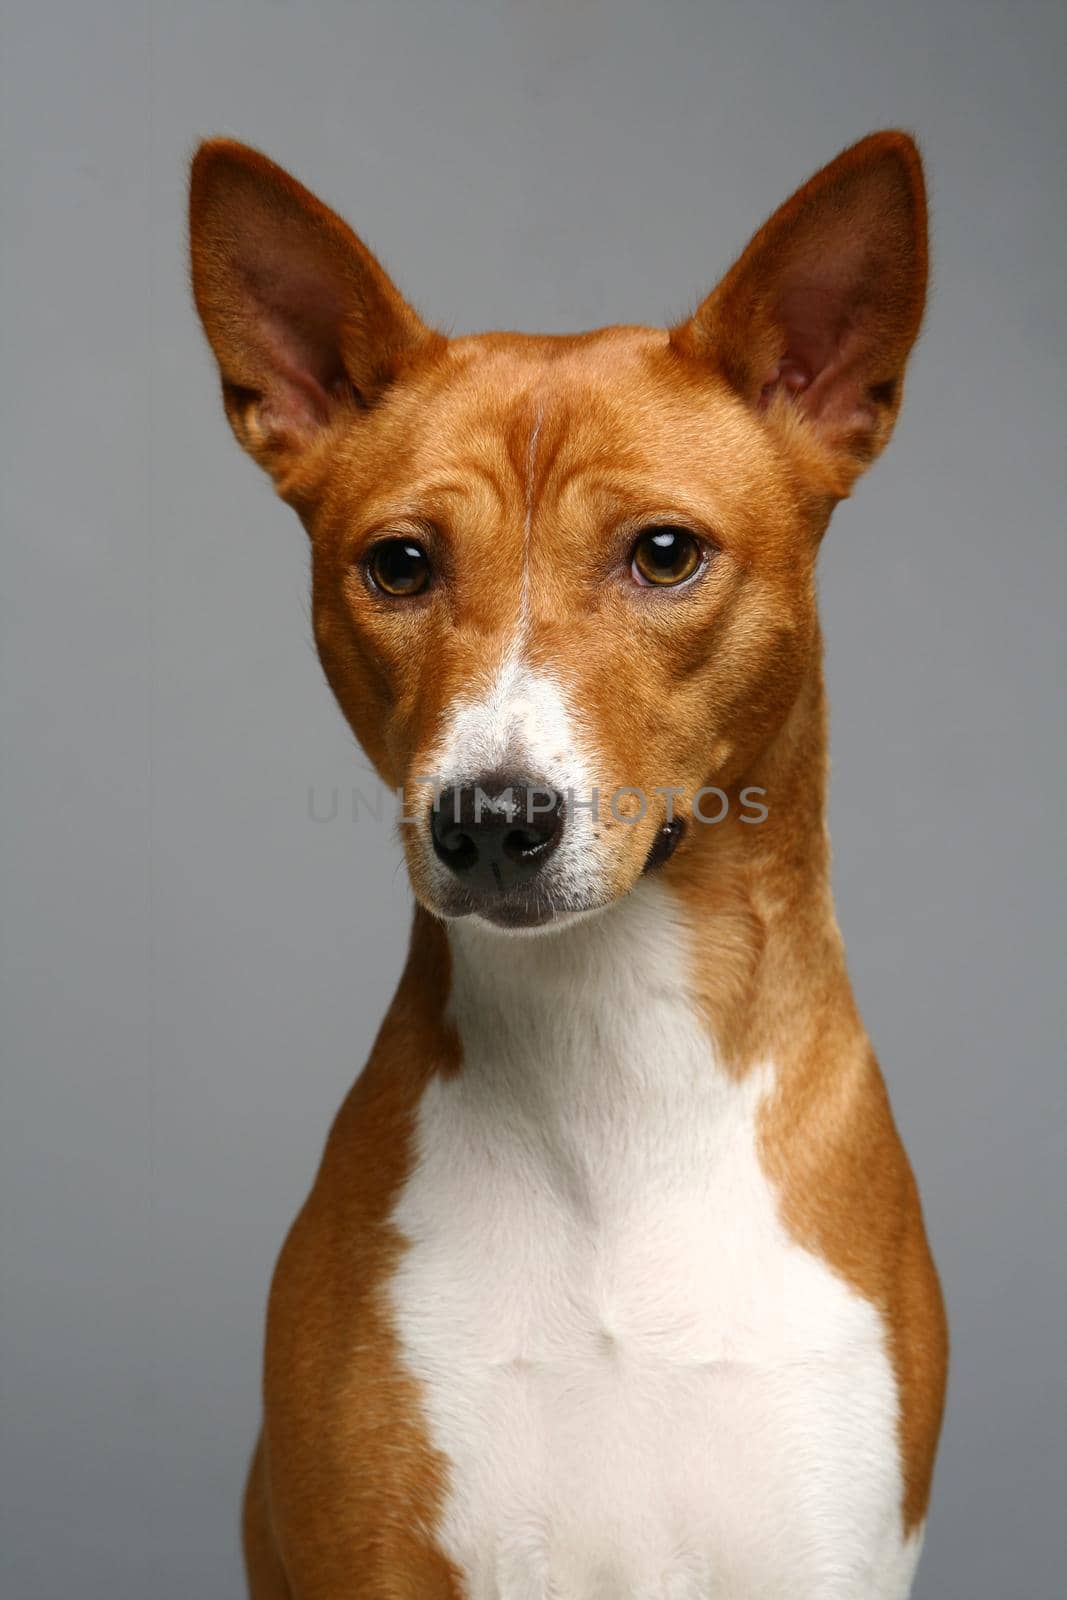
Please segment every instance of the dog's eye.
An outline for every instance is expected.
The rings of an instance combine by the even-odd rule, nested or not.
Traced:
[[[422,593],[430,582],[430,566],[428,558],[421,546],[412,540],[404,538],[392,538],[379,543],[370,555],[367,570],[373,584],[380,592],[392,597],[409,597]]]
[[[665,526],[648,528],[638,536],[632,552],[631,569],[634,579],[641,585],[669,586],[681,584],[694,575],[701,564],[701,549],[696,539],[685,529]]]

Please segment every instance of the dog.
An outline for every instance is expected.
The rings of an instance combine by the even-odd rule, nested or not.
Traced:
[[[245,1494],[244,1545],[252,1600],[898,1600],[910,1592],[924,1527],[946,1382],[946,1323],[915,1184],[852,993],[829,887],[826,714],[815,591],[815,557],[833,508],[889,439],[923,309],[928,264],[921,158],[908,135],[873,133],[822,169],[770,218],[695,314],[668,330],[624,326],[576,336],[445,336],[427,326],[345,222],[269,159],[229,139],[201,145],[191,175],[191,278],[234,433],[304,522],[312,548],[314,633],[325,674],[361,746],[404,804],[401,832],[416,903],[409,959],[371,1055],[336,1119],[312,1190],[283,1248],[268,1301],[263,1426]]]

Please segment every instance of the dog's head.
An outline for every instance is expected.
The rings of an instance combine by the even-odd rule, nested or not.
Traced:
[[[668,331],[626,326],[570,338],[496,334],[448,339],[424,325],[362,243],[337,216],[264,156],[228,140],[205,143],[194,160],[190,209],[196,303],[221,370],[226,411],[237,437],[302,517],[313,544],[313,619],[323,665],[346,716],[386,783],[405,792],[407,862],[417,897],[438,916],[478,915],[502,927],[531,927],[608,904],[672,851],[710,785],[730,795],[782,725],[818,652],[813,578],[817,546],[833,506],[887,440],[899,406],[904,366],[921,319],[926,277],[925,206],[919,154],[905,134],[878,133],[842,154],[775,214],[692,318]]]

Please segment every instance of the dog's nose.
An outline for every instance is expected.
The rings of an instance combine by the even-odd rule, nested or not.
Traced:
[[[550,786],[491,775],[474,783],[444,788],[432,810],[431,831],[435,853],[466,886],[479,891],[504,892],[533,878],[557,846],[563,833],[564,809],[562,797]]]

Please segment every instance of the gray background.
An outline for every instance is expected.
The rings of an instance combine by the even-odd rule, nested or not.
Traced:
[[[1048,1600],[1064,1592],[1061,857],[1063,525],[1063,5],[983,0],[523,1],[80,4],[8,6],[3,39],[3,915],[3,1590],[13,1600],[238,1597],[236,1502],[255,1426],[262,1306],[275,1251],[312,1175],[328,1121],[364,1055],[402,960],[409,897],[388,828],[309,820],[307,799],[372,783],[325,689],[309,640],[304,534],[229,438],[184,279],[184,163],[197,136],[223,130],[260,144],[350,216],[430,317],[460,330],[497,325],[555,329],[675,316],[709,285],[764,216],[821,162],[873,127],[897,123],[917,129],[929,158],[936,284],[899,431],[888,455],[838,515],[823,557],[823,598],[834,721],[836,885],[855,980],[918,1174],[949,1302],[955,1345],[948,1419],[918,1595],[930,1600]]]

